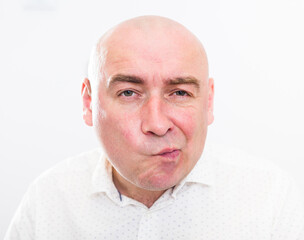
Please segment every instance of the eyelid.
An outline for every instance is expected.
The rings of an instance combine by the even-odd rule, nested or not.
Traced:
[[[172,95],[179,91],[184,92],[185,92],[185,96],[180,96],[183,97],[187,96],[192,97],[193,95],[193,94],[187,90],[181,89],[175,89],[169,94]]]
[[[139,96],[141,94],[136,90],[131,88],[128,88],[121,90],[117,92],[117,96],[120,97],[118,96],[123,96],[122,94],[126,91],[130,91],[134,93],[134,94]],[[133,97],[133,95],[131,96],[124,96],[126,97]]]
[[[135,93],[133,90],[128,89],[126,90],[121,91],[116,95],[121,96],[124,92],[129,91]]]
[[[183,92],[187,95],[190,96],[190,95],[187,91],[183,90],[178,90],[173,93],[182,92]]]

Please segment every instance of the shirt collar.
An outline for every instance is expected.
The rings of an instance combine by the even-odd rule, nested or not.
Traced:
[[[210,147],[205,147],[203,153],[192,170],[191,171],[181,182],[174,187],[172,194],[173,197],[176,197],[177,194],[180,190],[186,184],[201,184],[201,185],[209,187],[214,185],[215,183],[215,160],[212,156]]]
[[[91,181],[91,190],[90,194],[94,194],[102,192],[109,194],[115,191],[115,189],[117,194],[117,191],[112,180],[112,169],[111,164],[107,161],[104,153],[102,153],[94,170],[93,173]]]

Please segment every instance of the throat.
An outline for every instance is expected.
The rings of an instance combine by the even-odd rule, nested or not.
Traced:
[[[113,182],[120,194],[135,200],[143,204],[149,208],[155,203],[166,190],[156,191],[151,191],[146,189],[140,188],[131,183],[125,179],[113,168],[112,169],[112,174]]]
[[[148,192],[136,193],[132,193],[128,195],[128,193],[124,194],[122,194],[139,202],[140,202],[149,208],[157,201],[164,192],[165,191],[160,191],[154,192],[154,190],[151,194],[151,191],[149,191],[145,190]]]

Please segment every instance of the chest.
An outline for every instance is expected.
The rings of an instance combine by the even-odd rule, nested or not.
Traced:
[[[239,196],[223,193],[219,194],[210,190],[200,191],[198,189],[192,188],[187,191],[182,192],[176,199],[165,199],[148,210],[133,203],[123,207],[114,203],[105,196],[99,200],[91,201],[75,206],[71,204],[65,206],[60,209],[56,209],[48,215],[48,226],[40,226],[44,236],[37,239],[119,239],[187,239],[248,240],[255,239],[263,240],[270,239],[271,225],[271,213],[268,203],[258,199],[254,201],[244,194]],[[56,221],[49,221],[50,218]]]

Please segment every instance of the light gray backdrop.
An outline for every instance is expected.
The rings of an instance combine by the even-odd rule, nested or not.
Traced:
[[[98,146],[92,129],[85,126],[82,121],[80,92],[82,79],[86,74],[86,67],[90,49],[100,35],[108,28],[127,18],[145,14],[162,15],[172,18],[184,24],[200,38],[206,47],[210,63],[210,74],[215,80],[215,123],[209,128],[209,141],[238,147],[258,156],[266,157],[293,175],[304,193],[304,155],[303,150],[304,124],[304,46],[304,5],[302,0],[219,0],[201,1],[138,0],[96,1],[16,0],[0,0],[0,158],[1,162],[0,175],[0,239],[3,235],[28,185],[42,172],[65,158]]]

